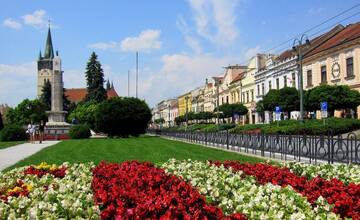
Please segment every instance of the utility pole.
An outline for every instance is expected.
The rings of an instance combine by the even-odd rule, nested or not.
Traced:
[[[130,70],[128,70],[128,97],[130,97]]]
[[[138,51],[136,51],[136,98],[138,98]]]
[[[169,103],[168,105],[168,125],[169,123],[168,127],[170,128],[171,121],[170,118],[170,109],[171,105]]]
[[[298,83],[300,98],[300,116],[299,118],[301,122],[304,122],[304,106],[303,87],[303,82],[302,65],[302,61],[303,57],[302,52],[302,47],[305,45],[310,45],[310,42],[306,34],[303,34],[300,39],[296,38],[293,43],[293,50],[297,52],[298,58]]]
[[[185,98],[186,102],[186,123],[185,132],[187,130],[188,124],[188,100],[189,98],[186,94]]]

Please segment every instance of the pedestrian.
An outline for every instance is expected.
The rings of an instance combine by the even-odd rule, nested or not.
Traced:
[[[43,120],[41,120],[39,127],[39,143],[42,143],[44,140],[44,136],[45,124]]]
[[[28,128],[27,133],[29,134],[30,142],[31,144],[35,143],[35,127],[32,121],[28,124]]]

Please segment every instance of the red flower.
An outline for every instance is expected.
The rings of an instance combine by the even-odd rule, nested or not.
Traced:
[[[157,168],[152,163],[141,163],[134,161],[132,162],[125,162],[121,164],[112,164],[100,163],[93,171],[93,177],[92,186],[96,203],[100,205],[102,219],[163,219],[161,220],[173,219],[245,219],[245,215],[239,214],[233,215],[225,218],[222,210],[218,207],[206,204],[204,197],[200,195],[198,191],[178,177],[166,174],[164,170]]]
[[[317,199],[321,196],[325,198],[329,204],[334,204],[333,212],[339,214],[344,218],[360,219],[360,184],[351,183],[347,186],[341,181],[337,179],[327,180],[319,177],[309,180],[304,176],[298,176],[290,171],[288,168],[283,168],[261,163],[251,164],[246,163],[242,164],[236,161],[226,161],[223,163],[215,161],[213,164],[218,166],[223,165],[227,168],[231,168],[235,171],[243,171],[245,175],[255,176],[258,183],[263,184],[270,183],[284,187],[290,185],[298,192],[307,198],[310,203],[314,205]]]

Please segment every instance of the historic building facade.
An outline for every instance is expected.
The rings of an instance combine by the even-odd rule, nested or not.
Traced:
[[[233,81],[230,85],[231,96],[232,98],[232,103],[242,103],[248,110],[248,114],[242,117],[242,124],[251,124],[255,123],[256,108],[255,95],[255,73],[260,69],[264,68],[265,64],[265,60],[266,56],[263,54],[258,54],[250,59],[245,72],[244,72],[233,80]]]
[[[52,81],[53,73],[54,75],[53,65],[54,53],[51,34],[50,27],[48,30],[45,48],[44,56],[43,57],[41,52],[40,50],[39,55],[37,63],[37,96],[40,97],[42,93],[42,89],[46,81]]]
[[[336,85],[347,85],[354,89],[360,91],[360,23],[354,23],[356,24],[351,24],[345,27],[338,27],[339,31],[334,36],[324,43],[310,52],[304,57],[303,64],[303,69],[304,89],[310,89],[316,86],[325,84]],[[335,116],[341,116],[342,111],[335,112]],[[357,112],[358,118],[360,115],[360,107],[358,107]],[[320,113],[318,111],[318,118]]]
[[[188,92],[182,95],[177,98],[178,100],[178,112],[179,116],[185,115],[187,112],[191,112],[192,107],[191,98],[191,92]]]

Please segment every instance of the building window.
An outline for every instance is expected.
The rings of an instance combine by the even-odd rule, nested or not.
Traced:
[[[221,104],[225,103],[224,102],[224,97],[222,97]]]
[[[284,82],[284,87],[287,87],[287,78],[286,74],[283,78]]]
[[[257,94],[260,95],[260,85],[257,85]]]
[[[250,102],[249,101],[249,92],[247,90],[246,95],[246,103]]]
[[[272,88],[271,81],[269,81],[269,92]]]
[[[292,86],[295,87],[295,74],[297,73],[293,72],[292,73]]]
[[[264,95],[264,90],[265,92],[264,87],[264,83],[262,83],[262,95]]]
[[[312,70],[307,70],[307,86],[310,86],[308,87],[312,86]]]
[[[226,103],[229,103],[229,96],[226,96]]]
[[[254,90],[251,90],[251,100],[253,103],[254,99]]]
[[[245,93],[243,91],[242,96],[242,100],[241,101],[242,103],[245,102]]]
[[[279,89],[279,78],[277,78],[276,81],[276,87],[278,91]]]
[[[321,66],[321,83],[326,83],[327,82],[327,78],[326,65],[325,66]]]
[[[351,77],[354,76],[353,67],[353,57],[349,57],[351,58],[347,58],[346,61],[346,69],[347,77]]]

